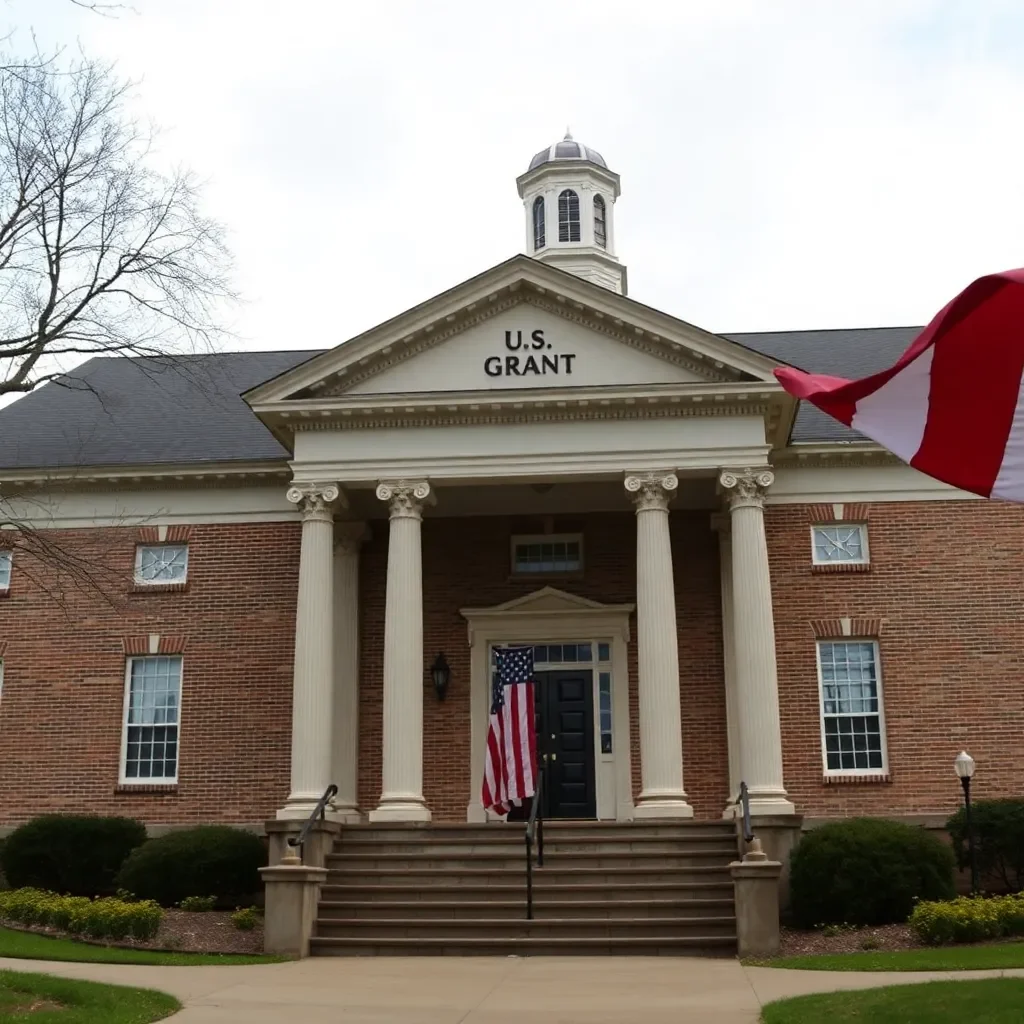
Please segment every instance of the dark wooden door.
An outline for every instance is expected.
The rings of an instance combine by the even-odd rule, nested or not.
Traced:
[[[591,670],[559,670],[537,673],[536,682],[538,757],[545,770],[544,812],[548,818],[596,818],[593,692],[593,679]]]

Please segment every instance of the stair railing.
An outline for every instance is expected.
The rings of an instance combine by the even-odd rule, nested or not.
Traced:
[[[339,790],[336,784],[330,784],[318,801],[297,835],[288,838],[287,842],[290,847],[298,849],[298,861],[302,863],[302,847],[315,823],[324,820],[327,806]]]
[[[743,836],[745,843],[751,844],[755,838],[752,828],[750,809],[749,791],[745,781],[741,781],[739,787],[739,794],[738,801],[741,807],[742,819]]]
[[[542,766],[538,773],[537,785],[532,800],[531,808],[525,831],[526,877],[526,920],[533,920],[533,847],[534,837],[537,841],[537,867],[543,867],[543,813],[541,805],[545,774]]]

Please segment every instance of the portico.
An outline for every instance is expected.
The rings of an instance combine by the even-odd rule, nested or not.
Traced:
[[[693,710],[682,682],[679,593],[690,569],[672,541],[671,509],[683,511],[708,531],[716,516],[722,583],[715,642],[724,665],[720,686],[728,717],[729,782],[719,812],[742,777],[750,788],[755,814],[793,813],[783,783],[769,569],[763,519],[772,443],[788,429],[789,402],[771,378],[771,361],[567,274],[521,256],[247,394],[246,399],[294,453],[290,498],[303,513],[296,634],[291,793],[279,816],[303,819],[330,781],[340,785],[335,814],[384,822],[428,822],[433,814],[424,786],[425,610],[433,608],[438,578],[424,574],[424,528],[434,522],[511,514],[538,524],[537,535],[552,534],[554,523],[595,513],[632,514],[630,591],[606,596],[592,580],[602,553],[587,542],[587,572],[519,580],[514,566],[494,567],[490,588],[513,587],[507,600],[457,604],[468,649],[469,699],[466,718],[447,706],[444,728],[469,732],[459,777],[467,820],[483,820],[478,791],[494,643],[607,644],[608,664],[592,666],[594,772],[597,816],[616,818],[690,818],[683,721]],[[380,685],[379,790],[371,806],[360,800],[360,687],[368,684],[359,647],[360,543],[387,530]],[[573,374],[555,382],[489,373],[491,354],[538,337],[552,351],[571,349]]]

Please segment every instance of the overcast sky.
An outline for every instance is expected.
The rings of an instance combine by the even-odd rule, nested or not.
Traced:
[[[597,148],[623,180],[615,219],[619,256],[629,267],[630,296],[713,331],[918,324],[926,321],[959,290],[982,273],[1024,265],[1024,4],[998,1],[858,0],[692,0],[487,3],[443,0],[137,0],[115,17],[98,17],[64,0],[4,0],[0,14],[15,31],[13,46],[79,44],[87,54],[116,60],[122,73],[138,80],[138,108],[163,127],[160,158],[186,163],[207,180],[207,210],[227,225],[245,305],[237,316],[238,348],[302,348],[334,345],[523,250],[523,214],[514,183],[534,153],[572,128],[574,137]]]

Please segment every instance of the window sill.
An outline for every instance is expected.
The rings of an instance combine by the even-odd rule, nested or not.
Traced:
[[[178,790],[178,783],[144,783],[136,784],[120,783],[114,787],[114,794],[175,794]]]
[[[845,563],[841,562],[835,563],[822,563],[820,564],[812,563],[811,570],[814,573],[832,574],[839,573],[865,573],[870,571],[871,567],[871,562],[855,563],[849,562]]]
[[[155,583],[143,583],[135,582],[132,586],[130,593],[135,594],[148,594],[146,595],[187,592],[189,588],[188,581],[180,583],[165,584]]]
[[[860,784],[889,784],[893,781],[889,772],[865,772],[837,775],[823,775],[823,783],[827,785]]]

